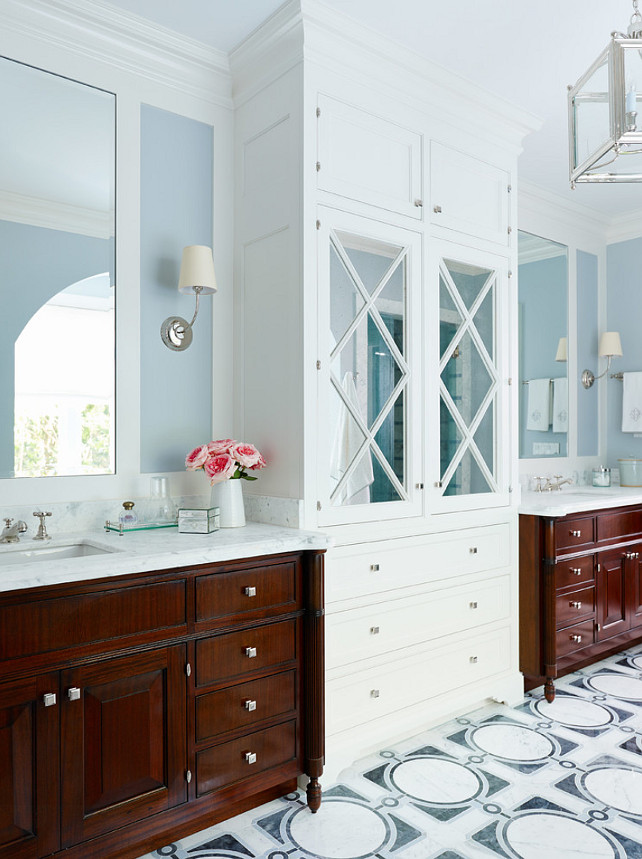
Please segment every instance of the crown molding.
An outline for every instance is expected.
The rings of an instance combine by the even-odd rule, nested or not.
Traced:
[[[113,238],[114,232],[114,212],[105,212],[6,191],[0,191],[0,219],[32,226],[62,231],[103,239]]]
[[[613,217],[607,231],[607,243],[612,244],[642,237],[642,209]]]
[[[610,219],[605,215],[591,208],[575,202],[528,181],[520,179],[518,190],[518,212],[528,211],[540,215],[544,213],[549,220],[563,223],[566,225],[570,223],[575,227],[595,234],[597,238],[605,242]]]
[[[231,77],[226,54],[127,12],[101,0],[17,0],[0,0],[3,36],[9,36],[13,33],[56,47],[62,51],[123,70],[204,101],[227,108],[231,108]]]

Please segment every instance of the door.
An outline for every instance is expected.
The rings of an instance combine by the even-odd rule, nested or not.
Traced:
[[[637,544],[627,549],[628,556],[627,561],[629,573],[628,585],[629,593],[629,605],[628,607],[631,627],[636,628],[642,626],[642,566],[641,562],[642,554],[642,544]]]
[[[186,722],[185,647],[175,646],[79,667],[62,672],[61,734],[62,790],[62,846],[67,847],[160,812],[187,800],[186,764]]]
[[[597,557],[598,563],[597,567],[596,616],[598,627],[596,640],[600,641],[609,638],[627,630],[630,626],[630,618],[627,609],[627,585],[628,567],[627,554],[623,549],[600,553]]]
[[[59,808],[59,730],[58,675],[56,673],[0,685],[0,858],[5,859],[32,859],[53,852],[59,848],[58,812]]]

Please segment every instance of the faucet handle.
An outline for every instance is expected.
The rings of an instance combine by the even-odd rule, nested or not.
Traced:
[[[47,517],[52,516],[52,512],[50,511],[46,511],[48,512],[33,512],[33,516],[36,517]]]
[[[5,518],[4,521],[6,527],[8,527],[12,524],[13,520],[12,518]]]

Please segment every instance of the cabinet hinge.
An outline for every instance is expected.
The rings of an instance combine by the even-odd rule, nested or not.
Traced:
[[[317,107],[316,110],[316,116],[319,117],[320,117],[321,113],[321,111],[320,107]]]
[[[601,566],[599,562],[597,565],[597,572],[599,573],[601,570]]]
[[[512,232],[512,226],[508,226],[507,229],[507,233],[510,235]]]
[[[508,273],[508,278],[511,279],[513,274],[511,270],[509,270]]]
[[[317,511],[321,511],[322,507],[322,505],[320,501],[317,501],[316,508],[317,506]]]
[[[316,170],[318,173],[321,169],[321,165],[319,161],[317,161],[316,164]]]
[[[509,494],[513,492],[513,486],[511,485],[509,485],[508,490]]]
[[[192,665],[188,662],[185,667],[185,672],[187,677],[190,677],[192,672],[191,666]]]
[[[507,187],[507,192],[510,193],[512,192],[512,185],[509,184]]]
[[[191,769],[190,771],[188,768],[185,775],[186,781],[188,784],[191,783],[192,777]]]
[[[316,222],[316,228],[318,231],[321,227],[321,221],[317,219]]]
[[[318,360],[316,362],[316,368],[317,370],[321,370],[321,362],[322,361]]]
[[[512,386],[512,377],[509,377],[507,380],[507,384],[510,386]]]

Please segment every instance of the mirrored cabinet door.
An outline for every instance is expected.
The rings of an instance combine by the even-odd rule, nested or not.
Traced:
[[[503,329],[505,280],[504,263],[478,255],[464,258],[454,252],[440,255],[438,265],[438,322],[432,324],[432,336],[438,345],[438,367],[435,371],[433,409],[429,409],[429,421],[435,429],[432,439],[438,438],[438,451],[431,450],[435,478],[433,485],[437,505],[447,509],[465,509],[472,506],[491,506],[502,502],[507,472],[504,427],[506,411],[501,397],[502,367],[506,360],[505,333]],[[432,413],[436,398],[438,402],[438,417]]]
[[[362,521],[417,512],[420,497],[412,476],[418,468],[418,451],[413,450],[414,437],[419,435],[413,424],[416,361],[413,354],[418,342],[415,330],[419,316],[418,289],[412,284],[419,271],[419,236],[344,214],[333,213],[332,224],[320,235],[323,290],[320,341],[325,344],[320,373],[322,412],[320,483],[322,493],[320,514],[324,522]]]

